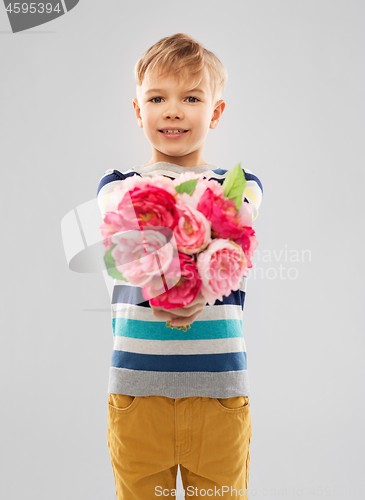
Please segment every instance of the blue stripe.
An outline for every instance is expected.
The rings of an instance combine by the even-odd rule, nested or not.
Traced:
[[[218,175],[223,175],[227,173],[229,171],[227,170],[223,170],[225,169],[217,168],[219,169],[211,170]]]
[[[124,351],[113,350],[111,365],[113,367],[147,371],[170,372],[222,372],[243,370],[247,370],[247,357],[246,352],[223,353],[215,354],[175,355],[158,355],[142,354]]]
[[[246,181],[254,181],[258,184],[263,194],[263,189],[262,184],[258,177],[253,174],[247,172],[242,168],[243,171],[245,176]],[[222,175],[226,174],[229,170],[224,170],[219,168],[215,170],[212,171],[214,172],[218,175]],[[225,179],[214,179],[217,181],[222,185]]]
[[[247,181],[255,181],[257,183],[261,190],[261,191],[263,195],[263,187],[261,182],[258,177],[252,174],[248,173],[245,172],[245,177]]]
[[[149,301],[145,300],[142,294],[142,287],[133,287],[126,285],[115,285],[113,289],[112,300],[112,304],[122,303],[125,304],[131,304],[140,306],[150,308]],[[212,307],[222,305],[240,305],[244,310],[245,292],[241,290],[237,290],[232,292],[228,297],[224,296],[222,301],[216,300],[214,306],[207,305],[206,307]]]
[[[145,300],[142,294],[142,287],[137,287],[125,285],[115,285],[113,289],[112,300],[112,304],[116,304],[118,303],[138,305],[138,306],[150,308],[149,301]]]
[[[125,174],[122,173],[117,170],[114,170],[113,173],[107,175],[102,178],[97,189],[97,194],[98,196],[99,192],[103,186],[111,182],[118,180],[125,180],[125,179],[134,175],[137,175],[141,177],[141,175],[136,172],[132,172]]]
[[[164,340],[187,340],[210,339],[215,339],[243,337],[242,329],[243,325],[242,320],[234,319],[230,319],[206,321],[195,321],[186,332],[166,327],[165,322],[152,322],[139,320],[135,320],[128,318],[113,318],[112,323],[113,335],[139,339]]]
[[[135,172],[131,172],[124,174],[119,171],[114,169],[112,173],[102,178],[100,182],[97,191],[97,195],[101,188],[106,184],[113,181],[118,180],[123,180],[130,176],[137,175],[142,177],[140,173]],[[261,182],[258,177],[253,174],[245,172],[246,171],[242,168],[244,173],[246,181],[251,181],[251,180],[256,182],[260,188],[263,195],[263,187]],[[226,174],[229,170],[224,170],[219,168],[211,171],[218,175],[222,175]],[[222,185],[225,179],[214,179]],[[165,177],[168,177],[173,180],[176,178],[170,177],[165,175]]]
[[[261,190],[261,191],[263,195],[264,191],[260,180],[256,175],[250,174],[243,169],[242,169],[245,176],[246,181],[255,181]],[[212,172],[214,172],[218,175],[222,175],[226,174],[229,170],[223,170],[220,168],[215,169],[217,170],[212,170]],[[222,183],[226,180],[224,179],[213,179],[218,182],[220,183],[218,184],[224,184]],[[247,200],[248,202],[247,198],[245,198],[245,202]]]

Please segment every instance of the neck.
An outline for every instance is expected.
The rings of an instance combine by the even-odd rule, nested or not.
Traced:
[[[151,165],[160,162],[164,162],[173,164],[178,165],[182,167],[192,167],[204,165],[208,165],[207,164],[200,155],[190,155],[175,157],[174,156],[162,155],[159,151],[158,154],[153,154],[152,158],[145,166]]]

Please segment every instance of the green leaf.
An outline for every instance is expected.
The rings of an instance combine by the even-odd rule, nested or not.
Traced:
[[[127,281],[122,275],[119,270],[115,267],[115,260],[111,254],[112,251],[116,245],[115,243],[108,251],[106,251],[104,256],[104,260],[108,274],[113,278],[119,280]]]
[[[189,194],[190,195],[194,192],[198,179],[192,179],[188,181],[186,181],[175,187],[176,191],[181,194],[185,192]]]
[[[228,173],[222,185],[224,189],[224,196],[230,199],[233,199],[238,210],[241,208],[243,195],[246,185],[246,181],[245,176],[241,167],[241,162],[228,172]]]

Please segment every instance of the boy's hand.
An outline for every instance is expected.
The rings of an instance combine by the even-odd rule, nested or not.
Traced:
[[[162,307],[158,307],[154,306],[150,303],[152,310],[153,314],[158,320],[163,321],[171,321],[171,326],[181,326],[188,325],[192,324],[203,310],[207,302],[203,296],[200,291],[195,300],[190,304],[181,308],[177,308],[168,310]]]

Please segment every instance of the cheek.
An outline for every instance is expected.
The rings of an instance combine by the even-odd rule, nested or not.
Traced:
[[[198,130],[199,130],[200,135],[204,136],[208,133],[210,121],[207,117],[204,117],[199,120]]]
[[[153,109],[148,108],[144,108],[141,112],[143,122],[144,126],[145,126],[149,128],[156,128],[157,114]]]
[[[195,117],[195,121],[197,128],[201,132],[205,132],[209,129],[210,119],[211,118],[210,114],[206,111],[202,113],[196,113],[194,119]]]
[[[158,120],[154,119],[154,117],[149,114],[148,113],[143,120],[143,125],[145,130],[145,134],[149,137],[157,132],[157,126]]]

